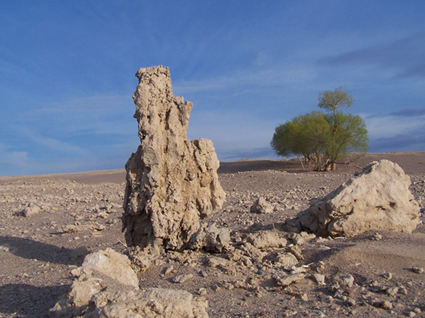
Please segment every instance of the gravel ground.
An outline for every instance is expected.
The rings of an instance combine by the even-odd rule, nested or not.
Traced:
[[[215,255],[204,252],[186,251],[182,253],[170,252],[154,261],[146,271],[139,273],[141,287],[157,287],[183,289],[206,298],[209,303],[208,314],[212,317],[333,317],[351,316],[364,317],[424,317],[425,305],[425,274],[419,271],[425,266],[425,225],[420,225],[413,234],[381,232],[373,232],[349,239],[340,238],[330,239],[317,238],[306,233],[298,235],[282,230],[283,222],[309,206],[310,199],[325,195],[353,176],[356,167],[348,166],[335,173],[302,172],[294,162],[246,161],[238,163],[224,163],[220,171],[220,181],[227,195],[223,209],[205,221],[231,229],[233,244],[236,248],[251,232],[274,231],[289,242],[285,247],[265,249],[263,262],[248,262],[236,251]],[[109,171],[64,175],[28,177],[0,178],[0,317],[45,317],[60,295],[67,292],[72,282],[71,270],[80,265],[86,254],[110,247],[121,253],[127,252],[121,227],[122,202],[125,184],[123,171]],[[276,276],[284,270],[270,261],[279,253],[287,252],[298,248],[298,268],[305,270],[307,278],[287,287],[278,286]],[[397,154],[403,168],[408,171],[412,181],[411,191],[422,208],[421,220],[424,220],[425,182],[424,153],[414,153],[413,160]],[[269,214],[250,213],[250,207],[260,196],[270,202],[274,210]],[[36,215],[25,217],[21,213],[29,205],[39,211]],[[193,274],[183,283],[172,283],[175,276]],[[313,274],[324,274],[325,284],[320,286]]]

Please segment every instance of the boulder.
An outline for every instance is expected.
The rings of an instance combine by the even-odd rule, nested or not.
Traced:
[[[76,277],[73,282],[69,293],[62,296],[49,313],[51,317],[81,317],[94,318],[101,317],[118,318],[122,317],[159,318],[183,317],[204,318],[208,317],[206,310],[208,305],[205,300],[193,297],[189,292],[178,290],[153,288],[140,290],[137,285],[137,277],[129,266],[127,256],[118,253],[110,249],[87,255],[82,266],[72,271],[72,275]],[[175,281],[181,283],[192,277],[186,275]]]
[[[136,107],[135,117],[138,122],[140,145],[136,152],[132,154],[126,165],[126,187],[123,207],[124,214],[122,219],[127,245],[150,249],[154,254],[164,250],[178,250],[185,247],[194,233],[201,229],[201,219],[221,209],[226,195],[218,180],[217,172],[219,164],[213,144],[210,140],[204,139],[189,141],[186,136],[192,103],[172,94],[169,68],[162,66],[139,69],[136,75],[140,81],[133,96]]]
[[[137,291],[123,291],[115,293],[108,292],[96,294],[92,301],[96,309],[86,317],[95,318],[105,317],[112,318],[130,317],[139,318],[207,318],[208,316],[206,309],[208,305],[206,301],[199,298],[194,298],[188,291],[154,288]]]
[[[311,202],[309,209],[301,212],[297,217],[297,221],[301,227],[322,236],[341,236],[350,237],[371,230],[377,230],[407,232],[412,232],[416,227],[419,221],[419,207],[409,190],[410,180],[399,165],[387,160],[379,160],[371,163],[357,176],[349,180],[323,198]]]
[[[119,253],[109,248],[105,249],[107,250],[102,250],[95,253],[92,253],[86,256],[82,265],[82,269],[88,269],[95,270],[103,274],[108,276],[122,284],[132,286],[138,289],[138,279],[136,274],[130,265],[131,263],[127,256]]]
[[[30,217],[39,213],[40,211],[40,207],[31,202],[31,203],[28,204],[23,210],[16,214],[18,215],[26,217]]]
[[[261,197],[257,199],[251,207],[250,209],[251,213],[264,214],[274,213],[273,212],[273,208],[271,204],[262,197]]]

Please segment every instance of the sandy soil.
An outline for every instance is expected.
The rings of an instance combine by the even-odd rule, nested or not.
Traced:
[[[424,316],[425,306],[425,273],[412,272],[412,267],[425,267],[425,225],[421,224],[412,234],[381,232],[382,240],[372,240],[376,232],[368,233],[349,239],[319,239],[306,236],[303,244],[293,234],[282,231],[282,224],[286,218],[295,216],[298,212],[308,207],[309,200],[329,193],[371,161],[383,158],[396,162],[410,175],[412,182],[411,190],[422,209],[421,220],[424,220],[425,188],[425,152],[408,153],[369,154],[348,165],[340,164],[337,172],[323,173],[304,171],[296,160],[273,161],[267,160],[250,160],[222,163],[219,172],[220,181],[227,194],[224,208],[206,221],[232,229],[234,237],[243,237],[253,230],[274,228],[292,244],[297,239],[304,259],[298,265],[309,265],[305,269],[311,273],[318,271],[325,275],[326,285],[320,287],[311,277],[286,288],[278,287],[273,279],[274,268],[266,261],[257,265],[236,265],[228,269],[209,267],[204,261],[208,254],[198,252],[170,253],[160,258],[145,272],[139,274],[141,287],[158,287],[183,289],[197,295],[200,288],[206,288],[203,297],[209,300],[209,317],[335,317],[352,316],[365,317]],[[45,317],[60,295],[67,292],[72,282],[70,271],[81,264],[85,254],[110,247],[120,252],[126,251],[120,220],[125,178],[125,170],[115,170],[71,174],[19,177],[0,177],[0,184],[0,317]],[[250,207],[259,196],[266,198],[277,207],[275,213],[263,215],[250,213]],[[18,215],[30,202],[40,208],[40,212],[30,218]],[[338,289],[334,283],[348,275],[354,276],[354,286]],[[171,283],[175,275],[192,273],[194,278],[182,284]],[[231,259],[233,255],[215,255],[224,259]],[[388,302],[390,308],[382,308],[384,300]],[[172,267],[171,271],[163,276],[163,270]]]

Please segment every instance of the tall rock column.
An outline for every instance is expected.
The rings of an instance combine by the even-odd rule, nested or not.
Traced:
[[[187,140],[187,131],[192,103],[173,95],[171,87],[171,79],[168,67],[159,66],[139,69],[135,76],[140,80],[133,97],[136,107],[135,117],[138,122],[138,133],[141,143],[136,152],[132,154],[126,165],[126,187],[124,201],[123,230],[126,230],[125,236],[127,245],[150,249],[156,253],[164,249],[178,250],[185,247],[192,235],[201,228],[201,219],[221,209],[225,198],[225,194],[218,180],[217,172],[219,164],[212,141],[205,139],[191,141]]]

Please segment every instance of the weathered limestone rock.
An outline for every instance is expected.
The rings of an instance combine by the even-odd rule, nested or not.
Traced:
[[[109,292],[124,290],[128,290],[135,291],[139,289],[137,275],[130,266],[130,262],[127,256],[116,252],[109,248],[108,249],[87,255],[85,258],[82,266],[72,270],[71,274],[76,277],[72,284],[70,292],[62,296],[50,311],[50,315],[54,317],[73,317],[80,316],[88,311],[89,303],[94,296],[107,290]]]
[[[166,289],[138,289],[136,275],[129,265],[127,256],[118,253],[110,249],[87,255],[82,266],[73,270],[72,274],[76,276],[69,293],[62,296],[49,313],[51,317],[61,317],[66,318],[77,317],[98,318],[102,317],[119,318],[124,317],[163,318],[179,317],[205,318],[209,317],[206,311],[208,305],[207,301],[194,297],[186,291]],[[177,282],[181,283],[190,278],[186,275]]]
[[[209,318],[206,309],[208,305],[206,301],[199,298],[194,298],[189,292],[181,290],[163,289],[154,288],[132,292],[123,291],[116,293],[107,292],[98,294],[92,299],[96,309],[86,317],[98,318],[99,317],[119,318],[123,317],[146,318]]]
[[[272,213],[273,211],[272,205],[262,197],[261,197],[257,199],[251,207],[250,209],[251,213],[266,214]]]
[[[323,198],[311,203],[310,208],[300,213],[297,217],[299,223],[303,229],[307,229],[319,235],[325,236],[329,235],[350,237],[371,230],[380,230],[389,231],[412,232],[418,224],[420,208],[409,190],[410,179],[398,165],[387,160],[379,160],[371,163],[356,177],[349,180]]]
[[[28,217],[30,217],[39,213],[41,208],[33,203],[29,203],[23,210],[18,213],[17,214],[21,216]]]
[[[174,96],[171,89],[170,73],[167,67],[160,66],[140,69],[136,75],[140,80],[133,97],[136,107],[135,117],[138,122],[139,137],[141,144],[126,163],[127,181],[124,202],[123,228],[126,232],[126,241],[129,246],[147,247],[154,252],[160,252],[163,248],[175,250],[185,247],[192,235],[200,229],[202,218],[219,210],[224,202],[225,194],[220,185],[217,174],[219,163],[212,142],[206,139],[189,141],[186,135],[192,102],[184,102],[183,98]]]
[[[225,228],[217,228],[215,224],[211,224],[213,225],[203,227],[191,237],[189,244],[189,248],[196,250],[198,250],[203,248],[210,252],[220,253],[222,252],[229,251],[233,248],[230,245],[230,233],[229,229]]]
[[[248,235],[247,240],[250,243],[255,247],[259,249],[272,248],[281,247],[286,246],[287,242],[285,238],[279,238],[278,232],[274,231],[261,231],[256,233],[252,233]]]
[[[87,269],[95,270],[114,279],[120,283],[125,285],[129,285],[138,288],[138,279],[136,274],[130,265],[130,261],[127,256],[119,253],[109,248],[105,249],[107,250],[102,250],[95,253],[92,253],[86,256],[82,265],[83,269],[89,268]]]

